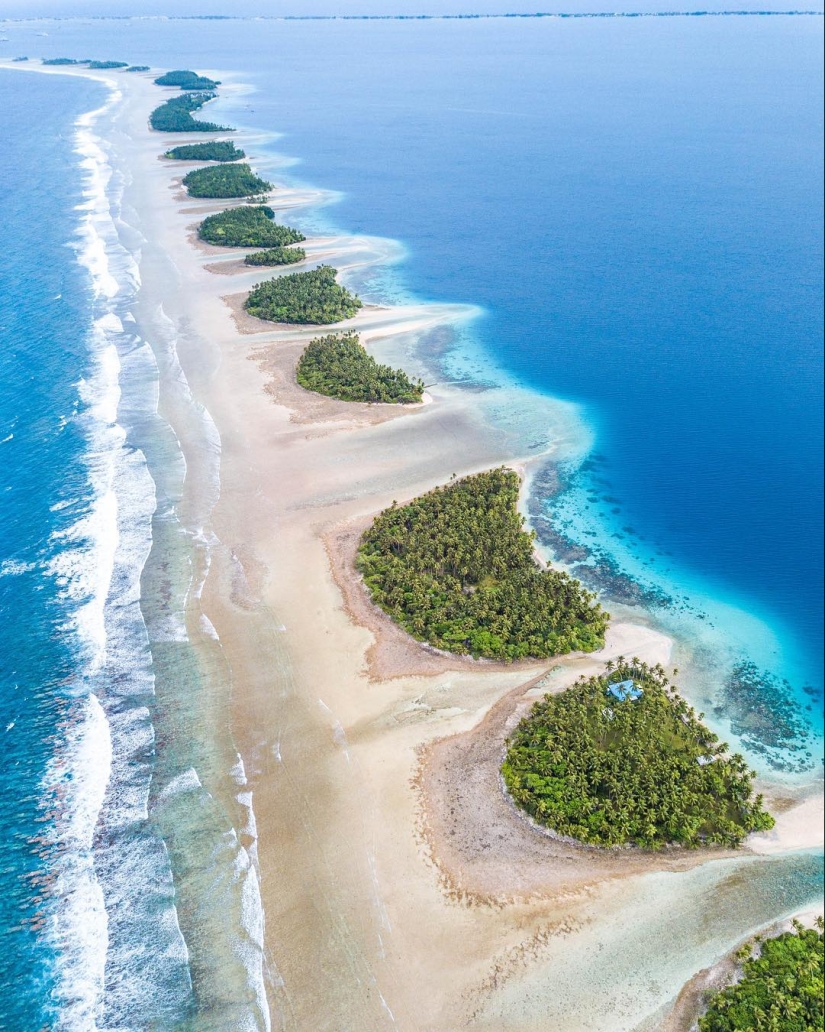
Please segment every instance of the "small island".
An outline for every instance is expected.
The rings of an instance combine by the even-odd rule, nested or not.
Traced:
[[[93,60],[88,62],[88,68],[95,70],[105,70],[124,69],[128,68],[128,62],[109,60]]]
[[[306,258],[306,252],[303,248],[278,246],[246,255],[244,261],[245,265],[256,267],[271,267],[298,263]]]
[[[336,282],[337,269],[323,265],[313,270],[289,274],[254,286],[243,305],[248,313],[263,320],[294,324],[314,324],[321,325],[335,323],[355,315],[362,305],[361,300]]]
[[[164,132],[233,132],[232,128],[214,123],[198,120],[192,117],[192,112],[196,111],[215,98],[215,93],[188,93],[172,97],[153,111],[149,118],[150,125],[154,130]]]
[[[87,64],[89,60],[75,59],[64,57],[57,57],[59,58],[43,59],[41,63],[45,66],[70,66]]]
[[[235,208],[231,208],[205,218],[198,227],[198,238],[209,244],[230,247],[282,248],[305,240],[304,234],[292,228],[274,223],[274,209],[264,205],[244,205]]]
[[[246,156],[244,151],[236,147],[233,141],[210,141],[200,143],[177,146],[166,152],[164,156],[169,159],[185,161],[202,161],[233,162],[241,159]]]
[[[124,70],[127,72],[146,72],[150,70],[150,66],[146,65],[131,65]]]
[[[297,368],[297,382],[305,389],[338,399],[353,402],[410,404],[421,401],[424,385],[422,380],[412,380],[401,370],[377,363],[361,344],[356,333],[343,333],[320,337],[312,340],[301,356]]]
[[[823,983],[825,979],[825,944],[823,940],[823,920],[819,917],[814,928],[806,928],[798,921],[794,922],[792,931],[764,940],[758,938],[741,949],[736,957],[742,966],[742,979],[712,997],[708,1010],[699,1021],[699,1032],[740,1032],[746,1030],[757,1032],[821,1032],[824,1026]]]
[[[154,83],[161,86],[176,86],[183,90],[206,91],[213,91],[219,86],[220,82],[201,75],[191,70],[172,70],[155,79]]]
[[[242,163],[223,166],[208,166],[190,171],[182,181],[190,196],[200,198],[231,198],[256,197],[266,193],[273,189],[273,184],[255,175],[248,164]]]
[[[380,514],[363,537],[356,561],[372,600],[415,638],[451,652],[505,660],[546,657],[574,651],[592,651],[603,646],[608,618],[591,593],[566,573],[539,567],[534,554],[534,535],[524,530],[524,519],[517,510],[520,480],[515,472],[504,467],[450,482],[403,506],[394,505]]]
[[[727,755],[727,749],[669,684],[661,667],[651,668],[637,661],[627,663],[620,659],[617,668],[579,683],[558,695],[546,695],[519,724],[509,741],[501,775],[513,801],[541,825],[586,844],[601,846],[635,845],[651,850],[674,844],[693,848],[705,845],[737,847],[749,833],[771,829],[775,820],[764,810],[762,796],[752,797],[753,774],[740,754]]]

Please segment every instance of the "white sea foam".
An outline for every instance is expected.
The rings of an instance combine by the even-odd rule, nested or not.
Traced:
[[[114,90],[105,105],[76,122],[76,144],[84,174],[84,201],[77,209],[82,218],[75,246],[78,261],[88,272],[94,303],[89,337],[93,371],[77,384],[78,402],[73,418],[88,442],[85,458],[90,497],[83,515],[52,539],[53,557],[46,566],[58,585],[70,616],[64,629],[80,646],[81,667],[71,689],[78,698],[71,706],[68,728],[55,752],[43,786],[44,798],[55,801],[50,811],[56,874],[47,908],[47,931],[57,949],[55,995],[61,1014],[55,1027],[70,1032],[133,1026],[138,1014],[160,1027],[176,1027],[184,1015],[191,992],[187,951],[177,921],[169,860],[165,846],[147,822],[154,735],[146,700],[154,693],[151,659],[140,607],[140,574],[150,550],[155,491],[144,455],[129,438],[129,424],[155,418],[156,388],[148,392],[140,388],[158,377],[149,348],[135,337],[128,307],[140,282],[135,258],[121,246],[113,214],[118,211],[122,179],[112,170],[102,141],[91,131],[97,120],[108,115],[121,96]],[[138,387],[125,402],[120,386],[131,379]]]
[[[41,793],[51,804],[49,837],[53,846],[53,879],[48,912],[47,930],[57,949],[57,976],[54,993],[61,1005],[57,1027],[68,1030],[95,1029],[100,1016],[108,942],[107,919],[102,889],[95,871],[93,849],[94,830],[104,801],[112,770],[112,739],[108,720],[92,685],[106,658],[105,607],[110,587],[118,542],[118,501],[113,488],[116,458],[125,434],[115,423],[119,396],[117,352],[109,337],[115,323],[98,312],[90,333],[93,368],[91,376],[77,385],[79,402],[75,417],[88,441],[86,460],[88,481],[92,497],[85,513],[69,527],[51,536],[52,559],[45,565],[58,585],[70,616],[62,630],[80,645],[81,663],[72,688],[78,698],[69,709],[65,733],[45,773]],[[90,201],[79,232],[78,260],[88,269],[95,298],[115,296],[118,286],[108,267],[103,239],[97,232],[93,212],[101,209],[105,201],[105,177],[84,158],[84,172]],[[82,153],[91,147],[78,128],[77,149]]]
[[[181,793],[200,790],[203,788],[202,784],[194,768],[190,768],[175,777],[165,786],[158,796],[159,803],[167,800],[172,797]]]
[[[208,637],[215,641],[220,641],[219,636],[213,624],[205,614],[201,614],[199,620],[199,626],[202,632]]]
[[[35,568],[35,564],[13,560],[9,559],[0,563],[0,577],[5,576],[18,576],[29,572]]]
[[[70,768],[79,785],[90,779],[82,808],[85,836],[68,839],[65,822],[74,819],[74,797],[63,796],[54,830],[68,865],[82,877],[87,901],[82,911],[65,894],[69,884],[61,880],[52,896],[48,917],[59,957],[56,998],[62,1002],[60,1032],[142,1026],[179,1027],[192,1000],[187,951],[177,921],[167,849],[147,821],[154,738],[148,701],[154,690],[151,658],[140,606],[140,572],[150,551],[152,518],[180,526],[192,547],[192,578],[185,597],[175,590],[172,603],[151,619],[152,639],[158,643],[187,643],[186,606],[199,598],[215,541],[208,522],[219,493],[220,436],[211,417],[193,397],[177,354],[176,325],[160,310],[154,323],[163,329],[151,350],[135,336],[129,305],[140,283],[134,250],[140,234],[125,222],[120,208],[124,177],[110,157],[116,144],[94,135],[100,120],[106,121],[120,97],[113,91],[107,104],[77,120],[76,146],[84,173],[83,202],[76,208],[82,221],[75,244],[78,262],[88,271],[95,314],[89,335],[94,367],[77,386],[77,409],[69,419],[87,436],[89,500],[79,518],[52,540],[54,555],[49,566],[71,615],[65,629],[82,647],[84,666],[73,687],[78,742],[88,730],[105,728],[109,745],[107,767],[88,767],[88,752],[65,739],[56,752],[51,780]],[[217,883],[229,876],[239,924],[233,946],[243,963],[249,1002],[236,1027],[270,1030],[265,980],[279,977],[267,970],[263,946],[264,919],[257,864],[257,828],[245,772],[239,759],[232,772],[240,818],[231,836],[231,864],[216,872]],[[174,430],[166,426],[161,463],[154,463],[158,492],[141,449],[148,429],[161,425],[157,415],[158,383],[168,390],[167,401],[180,418]],[[209,798],[193,766],[168,783],[156,801],[162,804],[188,793]],[[189,448],[190,470],[186,526],[179,522],[178,502],[186,466],[181,441]],[[199,619],[202,633],[218,643],[217,631],[205,615]],[[68,945],[73,936],[85,945],[86,964]],[[225,839],[215,862],[226,865]],[[91,716],[85,704],[98,706]]]
[[[49,763],[42,787],[54,804],[51,826],[45,837],[55,846],[51,897],[58,904],[47,909],[49,935],[60,951],[62,971],[68,976],[57,981],[56,994],[62,1006],[57,1029],[75,1030],[96,1030],[103,988],[107,948],[107,919],[102,890],[95,875],[92,852],[94,831],[110,775],[112,752],[108,721],[96,696],[91,694],[76,702],[70,715],[62,746]]]
[[[272,973],[267,970],[264,947],[265,918],[260,889],[257,848],[257,828],[252,804],[253,792],[249,789],[243,759],[239,755],[230,772],[237,787],[236,800],[244,810],[246,817],[241,831],[251,841],[247,848],[239,844],[235,862],[236,875],[241,879],[241,922],[248,941],[239,945],[239,951],[243,958],[247,974],[247,985],[255,993],[257,1020],[247,1026],[257,1032],[270,1032],[271,1022],[265,988],[267,976],[272,977]]]

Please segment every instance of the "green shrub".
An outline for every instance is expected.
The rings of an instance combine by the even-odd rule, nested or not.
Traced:
[[[164,132],[224,132],[233,131],[231,127],[222,126],[215,123],[198,120],[192,117],[192,112],[199,110],[209,101],[215,98],[215,93],[193,93],[172,97],[153,111],[149,119],[152,129]]]
[[[357,562],[373,600],[413,636],[448,651],[507,660],[555,655],[576,650],[592,651],[603,646],[607,615],[578,581],[559,571],[540,569],[534,557],[534,536],[524,529],[524,519],[518,512],[519,477],[512,471],[501,468],[452,482],[400,507],[395,504],[378,516],[361,541]]]
[[[232,162],[244,158],[246,154],[242,149],[238,149],[232,141],[211,141],[200,143],[178,146],[166,152],[165,157],[176,160]]]
[[[272,208],[264,205],[242,205],[207,217],[201,222],[198,232],[199,238],[205,242],[219,246],[276,248],[302,242],[305,238],[300,232],[292,228],[274,223],[274,212]]]
[[[546,695],[519,724],[510,739],[502,773],[512,799],[538,822],[562,834],[592,845],[634,844],[651,849],[674,843],[693,848],[705,844],[738,846],[749,832],[770,829],[775,822],[764,810],[761,796],[751,799],[753,775],[741,755],[727,756],[727,749],[668,684],[662,668],[651,669],[635,660],[630,664],[620,661],[617,670],[604,677],[592,677],[557,695]],[[640,698],[618,701],[608,692],[609,684],[630,679],[644,691]]]
[[[278,322],[304,324],[330,324],[354,316],[362,304],[360,300],[336,282],[337,271],[329,266],[321,266],[314,270],[286,275],[257,285],[249,294],[244,306],[250,314],[262,319]]]
[[[193,170],[183,177],[183,183],[191,197],[206,198],[229,198],[252,197],[263,194],[272,189],[273,185],[254,174],[248,164],[243,163],[221,166],[209,166]]]
[[[276,266],[294,264],[306,259],[306,251],[301,248],[280,246],[248,254],[244,259],[245,264],[251,266]]]
[[[297,382],[306,389],[335,398],[355,402],[408,403],[420,402],[423,391],[423,382],[410,380],[402,370],[379,364],[368,354],[355,332],[325,336],[312,340],[301,356],[297,368]]]
[[[761,942],[758,955],[751,955],[745,960],[742,980],[715,995],[706,1014],[698,1023],[701,1032],[821,1032],[825,1026],[823,999],[825,987],[825,952],[821,919],[815,929],[805,929],[796,921],[794,931]]]

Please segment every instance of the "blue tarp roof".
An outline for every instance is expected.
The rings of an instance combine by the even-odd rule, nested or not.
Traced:
[[[631,679],[608,685],[608,693],[620,701],[625,701],[629,698],[633,700],[640,698],[643,694],[643,690],[635,685]]]

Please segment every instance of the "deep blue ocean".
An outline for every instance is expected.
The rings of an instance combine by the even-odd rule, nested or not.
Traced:
[[[74,21],[2,24],[3,55],[121,58],[162,68],[191,66],[254,89],[218,100],[214,117],[272,135],[263,152],[298,159],[278,174],[338,192],[337,202],[308,218],[328,227],[399,240],[404,261],[373,281],[379,300],[404,296],[477,305],[483,310],[454,348],[466,351],[479,379],[503,375],[576,404],[594,447],[535,498],[534,515],[552,529],[549,551],[588,547],[615,574],[627,574],[661,605],[664,625],[690,634],[691,618],[715,621],[719,639],[735,641],[728,663],[752,660],[764,685],[789,680],[789,697],[808,727],[818,726],[822,682],[823,48],[820,17],[710,18],[425,22]],[[99,657],[108,552],[105,499],[143,472],[139,462],[117,473],[111,350],[99,331],[110,327],[89,264],[81,264],[84,177],[72,137],[77,116],[104,102],[96,84],[0,71],[7,159],[0,181],[5,260],[0,265],[0,602],[6,644],[0,664],[1,833],[6,852],[0,870],[0,984],[18,987],[0,1001],[0,1029],[87,1028],[104,961],[71,937],[105,919],[98,879],[114,899],[116,849],[97,861],[98,880],[91,875],[92,835],[110,745],[95,695],[108,668]],[[169,1004],[156,1002],[152,1028],[180,1027],[191,988],[168,913]],[[137,620],[133,627],[110,622],[121,680],[149,676],[151,661]],[[172,890],[161,841],[136,818],[128,834],[156,858],[146,930]],[[150,689],[137,685],[131,719],[141,723]],[[133,955],[151,954],[151,930]],[[804,773],[822,773],[816,753]],[[815,870],[799,900],[822,878]],[[121,363],[132,345],[119,338]]]
[[[0,798],[0,829],[4,854],[0,872],[0,927],[5,932],[0,959],[0,983],[16,991],[4,993],[1,1027],[18,1030],[52,1027],[56,977],[54,942],[36,930],[50,920],[35,899],[44,895],[44,879],[55,875],[55,857],[44,816],[55,804],[55,779],[49,772],[57,754],[56,738],[66,735],[84,695],[84,677],[90,647],[73,621],[88,596],[59,557],[84,545],[78,528],[94,509],[95,495],[88,464],[91,428],[81,386],[95,377],[95,364],[91,342],[93,301],[90,278],[76,260],[79,247],[77,205],[82,202],[81,169],[70,142],[74,118],[102,102],[99,85],[79,82],[70,91],[57,79],[3,75],[4,128],[10,163],[27,174],[0,177],[0,207],[4,214],[4,260],[0,269],[0,491],[0,606],[5,644],[0,662],[0,734],[4,782]],[[37,132],[33,132],[32,113],[37,112]]]
[[[608,501],[594,508],[649,542],[661,562],[712,593],[760,614],[780,629],[798,675],[821,685],[822,579],[822,43],[819,19],[684,19],[620,22],[369,26],[369,49],[361,27],[323,25],[294,29],[281,84],[258,72],[249,119],[286,133],[277,149],[300,157],[299,175],[345,195],[331,214],[340,226],[399,239],[409,248],[402,276],[417,295],[482,305],[486,316],[474,328],[487,352],[508,371],[545,392],[581,403],[595,429]],[[291,90],[290,60],[300,82]],[[358,52],[358,62],[337,59]]]

